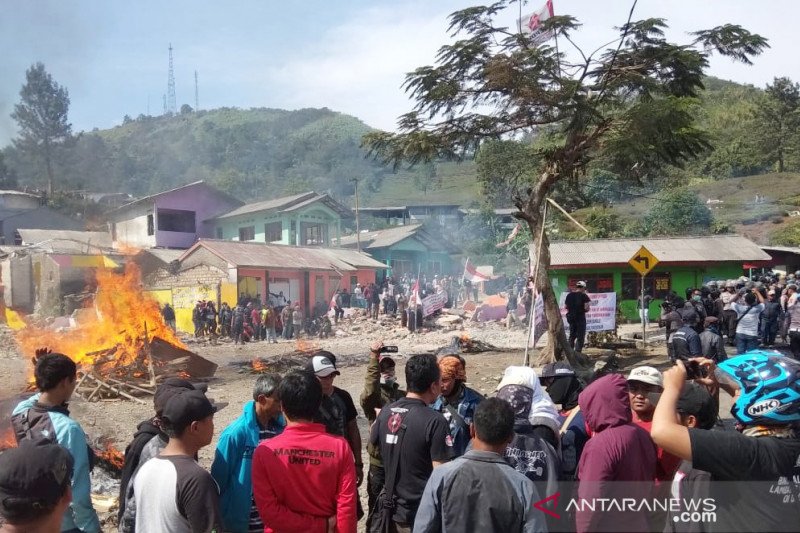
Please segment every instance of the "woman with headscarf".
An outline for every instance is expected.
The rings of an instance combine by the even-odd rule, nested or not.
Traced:
[[[540,385],[538,377],[532,368],[521,366],[511,366],[506,369],[502,380],[497,388],[497,398],[507,401],[512,407],[515,413],[514,438],[506,449],[506,459],[509,464],[534,482],[540,495],[550,495],[558,492],[558,486],[561,470],[559,429],[560,425],[558,411],[550,398]]]
[[[432,407],[443,415],[449,423],[454,457],[459,457],[464,454],[470,441],[470,426],[476,407],[485,398],[482,394],[466,386],[466,380],[465,361],[460,355],[444,355],[439,361],[439,366],[441,374],[441,394]]]

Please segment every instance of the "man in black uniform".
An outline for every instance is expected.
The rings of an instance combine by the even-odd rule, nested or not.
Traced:
[[[415,517],[427,481],[435,467],[450,460],[452,456],[452,438],[449,432],[449,424],[442,415],[428,407],[440,395],[440,371],[435,355],[421,354],[410,358],[405,368],[408,392],[406,397],[390,404],[383,408],[372,427],[370,441],[372,445],[379,446],[386,471],[386,492],[392,492],[397,501],[391,511],[390,530],[400,532],[411,532]],[[393,477],[395,482],[390,486]]]
[[[567,320],[570,328],[569,343],[572,348],[577,352],[581,352],[585,341],[586,327],[586,313],[589,309],[591,300],[586,293],[586,281],[577,281],[575,290],[567,295],[565,302],[567,313]]]

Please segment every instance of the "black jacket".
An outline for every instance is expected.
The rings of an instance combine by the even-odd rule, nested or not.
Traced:
[[[125,449],[124,464],[121,477],[119,502],[118,519],[121,520],[125,509],[125,501],[127,487],[133,475],[138,468],[142,450],[147,443],[156,435],[163,435],[163,439],[167,441],[167,436],[161,432],[160,428],[155,425],[152,419],[148,419],[139,424],[132,440]]]

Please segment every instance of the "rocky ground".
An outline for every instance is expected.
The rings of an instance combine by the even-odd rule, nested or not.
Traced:
[[[247,364],[256,358],[266,360],[269,370],[283,373],[300,364],[307,356],[297,354],[298,350],[308,352],[316,348],[328,350],[337,355],[342,374],[336,379],[336,385],[347,390],[358,404],[358,397],[362,389],[369,344],[380,338],[385,344],[399,346],[398,375],[403,383],[404,362],[408,356],[418,353],[433,352],[451,343],[454,337],[465,335],[478,345],[494,348],[483,353],[465,354],[469,385],[487,395],[493,392],[506,366],[523,364],[525,340],[525,331],[521,329],[508,329],[497,323],[480,324],[455,320],[453,324],[419,333],[410,333],[390,319],[373,322],[363,317],[341,324],[335,337],[327,339],[280,340],[278,344],[259,342],[238,346],[228,341],[213,343],[186,338],[188,348],[219,364],[217,373],[209,382],[209,396],[228,405],[215,416],[216,435],[240,414],[243,404],[251,398],[251,387],[257,376]],[[77,396],[70,405],[72,416],[80,422],[90,439],[107,438],[121,450],[130,440],[138,423],[152,415],[152,407],[121,400],[89,402]],[[16,398],[25,388],[29,368],[17,349],[11,331],[0,326],[0,417],[6,417]],[[645,348],[587,349],[586,353],[595,358],[613,353],[620,355],[620,371],[638,364],[668,365],[664,344]],[[210,467],[216,444],[216,440],[199,454],[202,466]],[[368,431],[366,418],[360,412],[358,422],[364,439]],[[640,326],[633,325],[620,327],[621,334],[633,334]],[[97,488],[107,492],[113,492],[113,485],[105,479]],[[728,407],[723,405],[722,413],[727,413]],[[650,333],[658,334],[654,327]]]

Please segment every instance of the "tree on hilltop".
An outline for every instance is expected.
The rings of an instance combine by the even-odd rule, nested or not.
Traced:
[[[756,116],[759,126],[759,136],[769,162],[777,165],[777,171],[781,173],[785,171],[787,155],[794,155],[800,148],[800,85],[785,77],[775,78],[772,85],[767,84],[764,97],[759,101],[756,111]]]
[[[567,342],[557,300],[548,277],[550,258],[547,235],[542,230],[546,199],[558,184],[577,183],[590,162],[601,157],[607,170],[625,178],[644,179],[663,164],[679,165],[711,148],[708,136],[696,124],[693,109],[711,53],[715,52],[747,64],[768,45],[765,39],[731,23],[693,33],[686,44],[671,43],[664,37],[665,19],[656,18],[634,21],[635,1],[617,39],[587,54],[573,43],[571,36],[580,26],[572,16],[554,16],[542,23],[544,32],[553,32],[564,46],[571,45],[580,59],[572,62],[548,42],[537,45],[517,29],[502,26],[496,21],[510,9],[517,9],[516,0],[501,0],[490,5],[467,8],[450,15],[450,30],[459,40],[440,48],[435,66],[423,66],[407,75],[404,87],[415,102],[414,109],[399,118],[399,133],[371,132],[363,140],[373,155],[393,164],[426,162],[439,158],[462,159],[474,156],[485,141],[524,139],[536,148],[534,169],[516,175],[513,185],[514,216],[526,222],[535,241],[531,248],[533,256],[541,248],[536,286],[544,297],[550,341],[544,360],[567,358],[575,365],[585,365],[586,358],[572,351]]]
[[[15,147],[21,152],[43,163],[46,171],[48,196],[53,194],[53,164],[58,148],[67,142],[71,136],[71,124],[66,120],[70,102],[67,89],[59,85],[46,70],[43,63],[37,62],[26,71],[26,81],[20,92],[20,103],[16,104],[11,116],[19,126],[19,137],[13,141]]]

